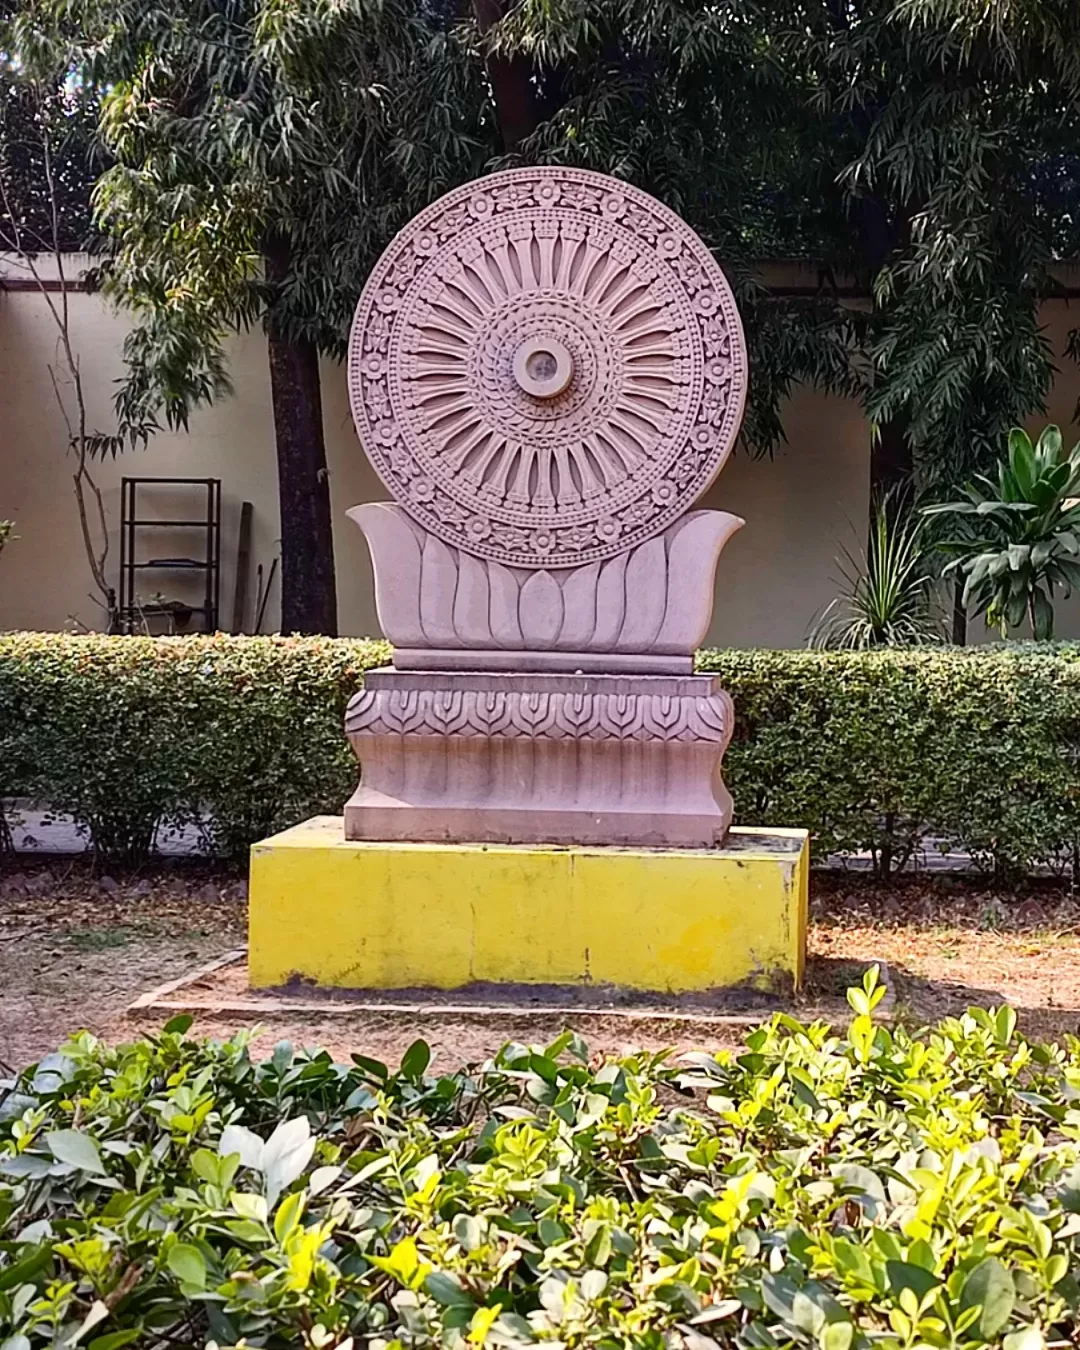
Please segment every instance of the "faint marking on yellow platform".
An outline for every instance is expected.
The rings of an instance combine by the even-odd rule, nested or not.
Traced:
[[[461,988],[476,982],[537,985],[606,985],[675,994],[746,984],[783,987],[802,981],[807,919],[808,849],[805,831],[735,828],[721,850],[657,850],[581,847],[347,842],[338,817],[317,817],[253,846],[250,884],[250,976],[253,987],[276,987],[298,977],[319,986],[360,989]]]

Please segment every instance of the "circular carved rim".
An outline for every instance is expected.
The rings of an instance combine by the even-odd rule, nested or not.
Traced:
[[[622,181],[582,169],[515,169],[466,184],[428,206],[393,240],[371,273],[357,307],[349,344],[349,398],[359,438],[380,479],[423,528],[468,553],[520,567],[568,567],[612,557],[665,530],[706,489],[730,455],[741,422],[747,385],[747,354],[734,297],[719,265],[694,231],[662,203]]]

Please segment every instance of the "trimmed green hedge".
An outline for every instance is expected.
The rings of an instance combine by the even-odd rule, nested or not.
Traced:
[[[169,830],[202,821],[208,853],[241,856],[251,842],[317,812],[339,812],[356,781],[356,762],[342,732],[343,712],[365,669],[388,660],[386,643],[305,638],[160,638],[15,634],[0,636],[0,795],[35,797],[76,818],[99,852],[115,860],[135,860],[147,854],[159,825]]]
[[[818,854],[871,849],[885,871],[931,841],[969,852],[984,866],[1002,871],[1072,864],[1080,837],[1080,646],[1025,646],[867,653],[712,651],[701,653],[700,669],[718,672],[736,702],[736,731],[724,771],[742,821],[810,827]],[[150,639],[11,633],[0,638],[0,796],[33,796],[75,816],[104,856],[135,859],[149,850],[156,830],[202,821],[208,852],[239,856],[252,840],[315,812],[338,811],[355,784],[356,766],[340,728],[345,705],[367,669],[388,659],[386,643],[343,639],[234,637]]]
[[[736,732],[725,762],[725,779],[735,798],[738,820],[809,827],[818,853],[871,850],[882,872],[901,864],[918,848],[935,846],[967,852],[984,868],[1002,873],[1043,865],[1071,868],[1080,838],[1080,646],[1019,644],[1012,646],[845,653],[770,651],[701,653],[700,667],[718,673],[736,702]]]

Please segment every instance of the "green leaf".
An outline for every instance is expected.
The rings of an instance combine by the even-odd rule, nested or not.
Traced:
[[[220,1157],[238,1156],[241,1166],[260,1171],[263,1169],[263,1142],[260,1137],[243,1126],[232,1124],[225,1126],[219,1139],[218,1152]]]
[[[739,1299],[722,1299],[708,1306],[689,1320],[694,1325],[704,1324],[712,1321],[725,1319],[742,1311],[743,1305]]]
[[[316,1141],[311,1134],[310,1125],[305,1115],[279,1124],[262,1149],[261,1163],[265,1179],[267,1199],[272,1207],[280,1193],[294,1182],[304,1172],[314,1153]]]
[[[283,1243],[300,1221],[304,1206],[304,1193],[299,1191],[286,1195],[279,1205],[274,1218],[274,1233],[279,1243]]]
[[[1051,463],[1056,463],[1061,457],[1063,442],[1062,434],[1058,425],[1050,423],[1046,426],[1040,435],[1038,443],[1038,453]]]
[[[897,1260],[887,1260],[886,1265],[886,1275],[890,1289],[896,1296],[904,1289],[911,1289],[920,1300],[940,1283],[934,1273],[923,1266],[912,1262]]]
[[[1009,434],[1008,443],[1010,465],[1021,497],[1028,497],[1037,474],[1035,456],[1030,439],[1025,431],[1015,427]],[[1040,440],[1040,452],[1043,447],[1043,441],[1046,435],[1045,430]]]
[[[585,1271],[580,1280],[580,1290],[583,1297],[589,1301],[594,1301],[602,1295],[608,1285],[608,1276],[604,1271],[595,1268]]]
[[[431,1060],[431,1051],[427,1042],[422,1039],[417,1039],[408,1048],[403,1056],[401,1063],[401,1072],[404,1076],[415,1079],[422,1077]]]
[[[68,1164],[86,1172],[98,1175],[106,1175],[106,1170],[103,1165],[97,1143],[88,1135],[73,1128],[48,1133],[45,1137],[45,1142],[51,1153],[58,1161]]]
[[[1080,540],[1074,532],[1070,530],[1057,532],[1054,537],[1056,542],[1069,553],[1073,555],[1080,553]]]
[[[25,1257],[5,1269],[0,1269],[0,1291],[16,1288],[22,1284],[34,1282],[37,1276],[49,1267],[52,1261],[52,1251],[48,1245],[42,1245]]]
[[[1054,615],[1053,606],[1041,590],[1035,588],[1031,594],[1031,602],[1033,629],[1033,635],[1036,640],[1047,641],[1053,637]]]
[[[475,1306],[475,1300],[461,1285],[457,1277],[445,1272],[434,1271],[425,1278],[424,1289],[438,1302],[444,1306]]]
[[[1007,1335],[1002,1339],[1003,1350],[1045,1350],[1046,1343],[1042,1332],[1038,1327],[1030,1326]]]
[[[994,1033],[997,1044],[1002,1047],[1008,1046],[1011,1042],[1016,1029],[1017,1021],[1017,1016],[1014,1010],[1007,1005],[997,1009],[994,1018]]]
[[[354,1064],[370,1075],[384,1081],[389,1078],[389,1070],[386,1064],[372,1058],[357,1054],[353,1054],[351,1058]]]
[[[1029,545],[1023,544],[1009,544],[1007,551],[1010,570],[1017,571],[1027,565],[1031,555],[1031,549]]]
[[[167,1021],[163,1029],[164,1033],[183,1036],[193,1025],[194,1017],[186,1013],[180,1013]]]
[[[118,1350],[136,1340],[143,1334],[141,1328],[135,1327],[113,1331],[95,1338],[88,1343],[88,1350]]]
[[[312,1173],[308,1185],[308,1194],[313,1197],[320,1194],[336,1182],[343,1174],[342,1167],[334,1165],[316,1168]]]
[[[195,1151],[191,1156],[191,1163],[192,1169],[199,1178],[212,1185],[218,1184],[219,1170],[219,1158],[207,1149],[202,1148]]]
[[[230,1197],[230,1202],[235,1212],[244,1218],[264,1225],[268,1218],[268,1207],[266,1198],[260,1195],[233,1192]]]
[[[484,1242],[484,1230],[482,1222],[477,1216],[468,1214],[460,1214],[453,1219],[452,1230],[456,1239],[465,1250],[469,1252],[476,1251]]]
[[[789,1068],[788,1073],[793,1093],[797,1099],[815,1111],[822,1109],[821,1103],[814,1090],[812,1080],[803,1070],[796,1068]]]
[[[886,1203],[886,1195],[884,1185],[880,1177],[870,1169],[860,1164],[837,1164],[832,1170],[842,1191],[866,1195],[879,1204]]]
[[[965,1280],[960,1293],[960,1308],[982,1307],[977,1325],[981,1336],[988,1341],[994,1340],[1008,1322],[1014,1306],[1016,1297],[1013,1279],[1008,1269],[995,1257],[987,1257],[970,1272]]]
[[[844,1320],[830,1322],[824,1328],[820,1337],[820,1343],[822,1350],[850,1350],[854,1334],[854,1324],[850,1321]]]
[[[418,1272],[420,1264],[415,1239],[407,1237],[399,1241],[385,1258],[372,1254],[368,1254],[368,1260],[376,1267],[393,1276],[398,1282],[408,1286]]]
[[[199,1289],[206,1288],[207,1270],[204,1258],[198,1248],[191,1244],[180,1242],[170,1248],[167,1255],[167,1264],[169,1269],[184,1285]]]

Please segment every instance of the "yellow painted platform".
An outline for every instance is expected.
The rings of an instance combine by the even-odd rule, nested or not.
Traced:
[[[700,992],[741,984],[782,989],[801,983],[805,951],[809,862],[806,831],[734,828],[721,850],[649,850],[590,847],[345,842],[339,817],[317,817],[253,846],[251,859],[249,968],[252,987],[280,986],[298,977],[321,986],[359,989],[462,988],[477,982],[563,986],[610,985],[664,993]]]

